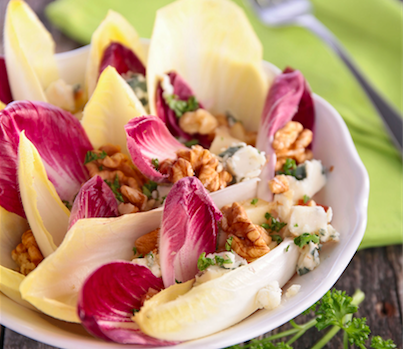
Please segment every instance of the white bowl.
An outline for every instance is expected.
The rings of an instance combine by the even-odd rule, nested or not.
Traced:
[[[284,301],[281,306],[272,311],[260,310],[235,326],[210,336],[180,344],[177,348],[221,348],[245,341],[274,329],[294,318],[323,296],[336,282],[354,255],[364,235],[367,219],[367,207],[369,191],[369,179],[366,170],[359,157],[347,128],[341,117],[335,109],[321,97],[314,95],[314,101],[316,113],[315,139],[313,149],[314,157],[321,160],[326,167],[333,166],[333,171],[329,173],[327,185],[316,197],[318,202],[333,207],[334,216],[332,224],[340,234],[340,242],[325,246],[320,253],[321,263],[315,270],[303,276],[294,276],[285,287],[292,284],[301,284],[301,290],[296,296]],[[90,348],[123,348],[121,344],[108,343],[91,336],[79,325],[60,321],[21,306],[0,293],[1,314],[0,318],[3,325],[23,335],[50,345],[67,349]],[[88,46],[80,49],[56,55],[62,76],[69,83],[84,83],[84,75],[88,52]],[[280,70],[267,62],[263,62],[263,66],[268,75],[278,74]],[[140,348],[144,346],[125,345],[124,348]]]

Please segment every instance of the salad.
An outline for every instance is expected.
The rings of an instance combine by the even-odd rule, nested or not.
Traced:
[[[267,77],[261,66],[261,46],[241,10],[228,0],[180,0],[158,11],[147,57],[135,30],[118,14],[111,11],[93,35],[87,66],[85,86],[71,86],[61,79],[55,62],[53,41],[24,1],[11,0],[8,7],[5,28],[6,67],[14,100],[0,112],[0,148],[5,157],[1,165],[0,186],[1,291],[17,302],[64,321],[79,322],[94,336],[120,343],[168,345],[205,336],[234,325],[259,309],[274,309],[282,303],[282,288],[295,273],[303,276],[320,265],[319,253],[322,245],[338,241],[340,235],[332,225],[332,209],[317,202],[312,197],[325,186],[328,172],[313,155],[315,113],[309,86],[299,71],[288,68],[276,77]],[[301,287],[293,284],[285,296],[292,297]],[[42,44],[40,52],[29,42],[39,38]],[[188,39],[199,43],[189,50]],[[213,31],[204,23],[216,23]]]

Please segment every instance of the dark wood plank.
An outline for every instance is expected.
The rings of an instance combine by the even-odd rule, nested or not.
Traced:
[[[56,348],[36,341],[28,338],[17,333],[9,329],[6,329],[4,339],[4,345],[3,349],[58,349]]]

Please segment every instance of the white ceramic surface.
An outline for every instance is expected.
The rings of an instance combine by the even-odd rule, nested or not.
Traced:
[[[180,344],[176,348],[221,348],[245,341],[269,331],[291,320],[323,296],[336,282],[354,255],[364,235],[367,219],[367,207],[369,191],[369,178],[355,148],[347,128],[342,119],[335,109],[319,96],[314,95],[316,115],[314,150],[314,158],[320,159],[327,168],[334,167],[333,171],[329,173],[327,186],[315,197],[319,203],[333,207],[334,216],[332,224],[340,233],[340,242],[323,248],[320,254],[321,263],[318,268],[302,277],[295,275],[286,286],[296,283],[302,285],[300,292],[295,296],[283,302],[280,307],[272,311],[260,310],[238,324],[228,329],[204,338]],[[19,305],[0,293],[0,301],[1,307],[0,320],[3,325],[26,336],[59,348],[69,349],[86,348],[110,348],[142,348],[142,346],[107,343],[92,337],[79,325],[66,323],[25,308]],[[89,49],[85,47],[70,52],[57,55],[59,65],[64,79],[70,83],[83,83],[86,59]],[[277,74],[280,70],[266,62],[262,63],[268,75]]]

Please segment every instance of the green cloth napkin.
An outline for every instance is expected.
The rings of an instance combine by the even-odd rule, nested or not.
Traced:
[[[380,119],[358,84],[338,57],[321,41],[309,31],[298,27],[269,28],[260,23],[247,7],[245,10],[264,47],[264,58],[281,68],[291,66],[302,71],[314,91],[333,105],[343,117],[349,129],[361,158],[369,173],[371,185],[368,214],[368,223],[364,239],[360,248],[403,243],[402,224],[402,162],[397,151],[389,140]],[[402,19],[401,4],[396,0],[313,0],[316,15],[341,41],[352,55],[370,81],[394,104],[402,111]],[[52,22],[68,35],[84,44],[89,43],[92,33],[104,17],[109,8],[121,13],[130,21],[142,37],[150,37],[157,9],[171,2],[170,0],[58,0],[47,7],[47,15]],[[245,8],[245,3],[241,0],[233,0],[239,5]],[[345,197],[346,206],[351,198]]]

